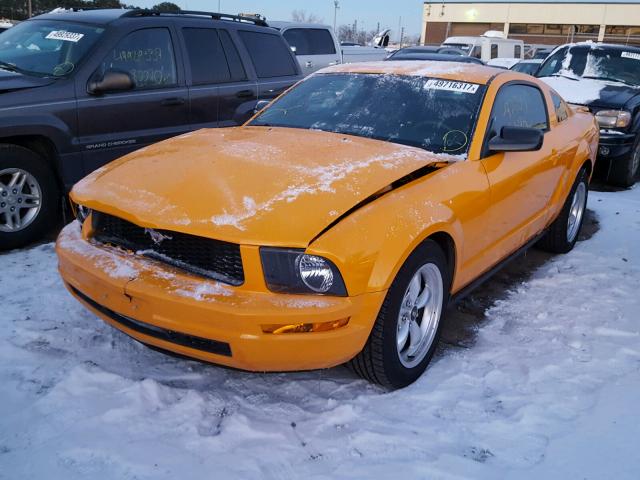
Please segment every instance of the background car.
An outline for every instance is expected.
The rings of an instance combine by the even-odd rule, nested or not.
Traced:
[[[536,242],[551,252],[569,252],[576,243],[584,216],[598,133],[592,114],[571,111],[545,83],[526,75],[466,63],[447,70],[435,62],[376,62],[334,66],[300,82],[242,127],[203,131],[171,139],[120,159],[76,184],[70,196],[78,205],[78,220],[65,228],[57,241],[60,272],[70,292],[102,319],[144,343],[216,363],[259,372],[324,368],[347,362],[360,376],[389,388],[404,387],[424,372],[437,346],[443,312],[451,295],[461,298],[491,272]]]
[[[541,78],[571,104],[587,107],[596,117],[601,127],[598,168],[598,173],[610,183],[622,187],[629,187],[633,185],[640,170],[640,48],[629,45],[620,45],[586,42],[562,46],[546,59],[537,72],[537,76]]]
[[[528,74],[534,76],[538,70],[543,60],[539,59],[529,59],[527,60],[522,60],[513,65],[510,70]]]
[[[462,50],[455,48],[451,47],[439,46],[413,46],[411,47],[407,47],[397,50],[388,56],[387,59],[390,59],[397,55],[402,56],[412,55],[431,54],[457,55],[462,56],[466,55]]]
[[[154,10],[108,10],[68,11],[42,15],[14,26],[0,35],[0,196],[0,250],[20,246],[41,236],[58,218],[64,193],[79,179],[104,164],[129,152],[175,135],[200,128],[240,125],[252,115],[258,100],[274,98],[302,78],[298,63],[280,33],[258,20],[242,17],[196,12],[161,14]]]

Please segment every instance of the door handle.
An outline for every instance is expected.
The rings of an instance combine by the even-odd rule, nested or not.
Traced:
[[[168,98],[161,101],[161,105],[164,106],[177,106],[185,104],[185,99],[180,97],[174,97],[172,98]]]
[[[255,97],[255,92],[247,89],[248,90],[243,90],[239,91],[236,93],[236,97],[241,98]]]
[[[306,68],[312,68],[313,66],[313,62],[311,61],[307,61],[305,64]]]

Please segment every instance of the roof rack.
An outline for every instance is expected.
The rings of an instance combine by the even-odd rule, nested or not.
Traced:
[[[254,24],[260,26],[268,26],[265,17],[252,17],[211,12],[184,10],[166,12],[149,9],[133,9],[125,12],[121,17],[137,17],[150,16],[173,15],[184,15],[209,17],[215,20],[223,20]]]

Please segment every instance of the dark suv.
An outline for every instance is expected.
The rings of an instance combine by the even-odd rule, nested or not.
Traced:
[[[559,93],[568,103],[586,106],[595,116],[600,126],[600,139],[596,174],[601,172],[611,184],[626,187],[633,185],[640,166],[640,48],[632,46],[586,42],[559,47],[542,63],[536,75],[541,78]]]
[[[13,248],[38,238],[55,222],[63,205],[63,195],[77,180],[105,163],[141,147],[178,134],[201,128],[240,125],[251,116],[258,100],[271,99],[302,78],[297,61],[279,32],[266,26],[262,20],[214,13],[188,12],[165,14],[147,10],[110,10],[70,11],[46,14],[19,24],[0,35],[0,249]]]

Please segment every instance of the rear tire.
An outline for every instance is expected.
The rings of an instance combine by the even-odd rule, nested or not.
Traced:
[[[584,218],[588,197],[588,186],[586,169],[582,168],[579,173],[560,213],[548,229],[545,235],[538,244],[540,248],[552,253],[567,253],[573,249],[578,238]]]
[[[348,366],[361,377],[390,389],[402,388],[412,383],[420,377],[427,367],[437,346],[441,328],[441,319],[448,302],[450,285],[449,270],[445,255],[437,243],[431,240],[426,240],[410,255],[401,268],[388,291],[368,340],[362,351],[349,362]]]
[[[612,163],[608,178],[608,183],[620,187],[628,188],[634,185],[640,168],[640,136],[636,141],[633,150],[627,159],[620,159],[616,161],[612,161]]]
[[[15,145],[0,145],[0,250],[4,250],[23,246],[42,237],[53,225],[58,218],[59,206],[59,189],[53,173],[42,157],[27,148]]]

